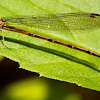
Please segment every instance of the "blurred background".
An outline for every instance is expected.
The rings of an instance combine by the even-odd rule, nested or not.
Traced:
[[[26,70],[22,69],[19,68],[19,64],[18,63],[11,60],[7,58],[5,58],[1,56],[0,59],[1,59],[0,64],[0,100],[100,100],[100,92],[84,88],[77,86],[77,85],[65,82],[57,81],[59,80],[48,79],[43,77],[39,77],[39,74],[37,73],[30,72]]]

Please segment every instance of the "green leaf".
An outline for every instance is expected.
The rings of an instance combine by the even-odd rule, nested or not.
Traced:
[[[0,54],[13,60],[19,62],[21,68],[34,72],[36,72],[45,77],[59,80],[77,84],[77,85],[88,88],[100,91],[100,58],[92,55],[87,54],[83,52],[57,44],[53,43],[40,39],[34,37],[30,37],[23,34],[6,30],[2,30],[5,38],[4,44],[9,48],[4,47],[1,42],[0,45]],[[41,0],[15,0],[17,1],[12,0],[6,1],[8,0],[4,0],[0,1],[0,16],[3,17],[21,15],[28,15],[49,14],[63,13],[82,12],[90,12],[99,13],[99,9],[93,9],[92,11],[92,8],[99,8],[99,4],[100,2],[99,0],[95,1],[87,1],[87,2],[83,0],[79,1],[73,0],[68,1],[64,0],[60,1],[60,0],[57,1],[53,0],[48,1],[46,0],[39,1]],[[100,54],[100,38],[99,40],[100,34],[100,29],[91,31],[74,31],[70,30],[63,33],[59,31],[58,32],[54,32],[50,31],[40,30],[22,25],[14,25],[15,27],[41,35],[68,43],[93,51]],[[3,37],[0,37],[1,41]]]

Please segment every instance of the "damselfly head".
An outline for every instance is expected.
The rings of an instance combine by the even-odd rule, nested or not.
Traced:
[[[0,16],[0,27],[1,29],[4,25],[4,21]]]

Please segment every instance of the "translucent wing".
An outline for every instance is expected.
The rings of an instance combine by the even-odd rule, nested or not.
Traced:
[[[91,17],[91,13],[65,13],[63,14],[49,14],[45,15],[31,16],[25,16],[9,17],[3,17],[4,21],[5,19],[6,24],[14,23],[18,24],[25,25],[33,27],[40,29],[47,30],[56,30],[58,31],[61,30],[59,31],[64,30],[62,31],[67,30],[85,30],[89,29],[92,30],[100,27],[100,16],[98,16],[98,14],[94,16],[96,17]]]

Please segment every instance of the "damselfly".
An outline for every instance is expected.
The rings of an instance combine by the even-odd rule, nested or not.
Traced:
[[[31,36],[39,38],[52,42],[60,44],[68,47],[82,51],[92,55],[100,57],[100,55],[89,50],[78,47],[77,46],[62,42],[63,41],[60,41],[50,38],[43,36],[33,33],[19,29],[8,25],[6,24],[14,23],[22,25],[25,25],[33,27],[40,29],[49,30],[47,29],[52,30],[63,31],[66,30],[88,30],[88,29],[90,30],[100,28],[100,16],[99,14],[89,13],[66,13],[62,14],[51,14],[35,16],[23,16],[7,17],[0,17],[0,28],[8,30],[17,32],[25,34]]]

